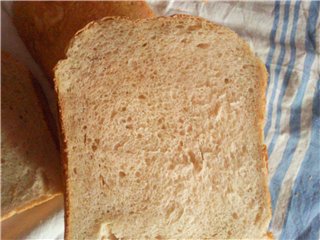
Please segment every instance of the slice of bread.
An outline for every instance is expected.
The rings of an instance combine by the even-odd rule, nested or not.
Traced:
[[[136,21],[120,18],[106,18],[88,25],[74,37],[67,52],[67,58],[56,65],[55,82],[59,101],[67,184],[66,201],[66,239],[82,239],[115,237],[121,239],[190,239],[265,238],[271,215],[269,194],[267,183],[266,149],[263,140],[263,126],[267,72],[264,66],[250,50],[247,44],[232,31],[226,28],[196,17],[179,15],[172,17],[163,17]]]
[[[133,19],[145,18],[153,16],[152,11],[144,1],[65,1],[40,1],[22,2],[17,1],[13,3],[13,19],[19,34],[35,59],[42,67],[50,78],[54,75],[52,69],[59,60],[65,57],[64,52],[70,40],[76,32],[90,22],[108,16],[126,16]]]
[[[44,114],[38,100],[37,93],[33,85],[31,74],[26,68],[11,57],[8,53],[2,52],[1,55],[1,119],[1,207],[2,211],[1,220],[5,219],[16,213],[20,212],[39,204],[52,198],[56,195],[62,193],[60,161],[59,154],[45,120]]]

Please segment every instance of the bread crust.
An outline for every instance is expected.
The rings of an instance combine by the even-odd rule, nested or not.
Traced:
[[[260,153],[262,161],[261,164],[261,168],[264,174],[264,180],[263,184],[265,193],[267,197],[266,201],[267,201],[269,207],[268,212],[268,216],[271,216],[271,200],[270,193],[268,189],[267,175],[268,171],[268,158],[267,149],[265,144],[263,144],[264,140],[263,131],[264,122],[266,97],[265,96],[265,91],[267,83],[268,75],[265,65],[262,62],[258,57],[255,57],[257,64],[258,62],[259,67],[258,71],[260,72],[258,82],[259,83],[258,94],[260,96],[259,103],[256,107],[256,111],[258,112],[258,116],[257,123],[259,127],[260,147]],[[72,47],[76,39],[81,36],[82,32],[83,32],[91,28],[96,24],[101,24],[107,21],[121,20],[133,22],[135,24],[142,22],[150,21],[150,19],[146,19],[130,20],[124,17],[106,17],[99,20],[88,23],[85,27],[78,31],[70,41],[65,54],[66,58],[69,58],[68,49]],[[212,26],[212,29],[219,28],[228,33],[238,35],[233,31],[226,27],[208,21],[202,18],[183,14],[179,14],[168,17],[159,16],[161,17],[152,18],[151,21],[154,21],[154,19],[161,21],[165,20],[169,18],[174,19],[192,19],[198,22],[198,23],[207,22]],[[65,139],[65,134],[62,123],[63,103],[58,99],[59,112],[59,116],[61,128],[60,129],[63,145],[64,149],[62,152],[65,159],[63,166],[66,167],[64,171],[66,179],[68,179],[67,170],[68,162],[66,150],[67,143]],[[66,180],[65,204],[66,210],[66,215],[65,238],[70,239],[72,238],[69,234],[70,213],[69,206],[70,205],[68,191],[68,180]],[[244,43],[247,53],[252,56],[253,54],[249,46],[245,41],[238,37],[240,41]],[[59,80],[55,75],[54,79],[55,89],[59,98],[58,85]],[[54,72],[56,70],[63,59],[61,59],[54,68]],[[265,236],[272,239],[272,233],[268,232]]]
[[[57,196],[61,195],[61,193],[56,193],[54,194],[50,194],[44,195],[37,199],[29,202],[18,207],[8,212],[1,216],[1,221],[3,221],[13,216],[13,215],[21,213],[32,208],[48,201],[52,199]]]
[[[25,43],[30,52],[34,58],[41,66],[49,78],[53,79],[53,73],[52,69],[59,59],[64,57],[64,51],[69,41],[77,30],[81,29],[88,23],[106,16],[127,16],[132,19],[153,17],[153,14],[147,3],[143,1],[135,1],[123,2],[119,1],[83,2],[64,1],[60,2],[33,1],[29,2],[18,2],[13,2],[13,20],[19,34]]]
[[[58,99],[58,107],[59,115],[58,113],[59,119],[60,145],[60,151],[61,163],[63,168],[63,172],[62,177],[64,181],[63,180],[64,201],[64,205],[65,219],[64,217],[65,224],[65,232],[64,237],[65,239],[69,239],[69,230],[66,226],[69,226],[70,213],[69,204],[70,206],[68,190],[69,188],[67,173],[68,173],[68,160],[67,156],[66,147],[67,144],[65,136],[65,131],[62,122],[62,117],[61,119],[62,114],[61,111],[60,102]],[[59,97],[57,88],[54,89],[56,89],[57,97],[58,95]]]

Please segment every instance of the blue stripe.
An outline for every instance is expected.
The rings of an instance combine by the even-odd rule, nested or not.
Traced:
[[[296,237],[303,240],[310,239],[319,239],[320,219],[320,195],[319,191],[320,183],[320,79],[319,77],[316,88],[316,93],[313,100],[312,114],[311,140],[305,156],[294,184],[290,200],[289,201],[287,215],[284,224],[282,233],[280,239],[292,239]],[[318,2],[318,10],[319,8],[320,2]]]
[[[280,45],[281,47],[279,56],[275,67],[274,82],[272,93],[270,99],[269,97],[268,105],[267,120],[264,131],[264,135],[267,136],[268,133],[271,126],[272,115],[273,111],[273,106],[277,89],[278,89],[278,85],[280,72],[282,68],[282,64],[285,56],[286,50],[286,45],[285,47],[286,41],[286,37],[289,19],[290,7],[290,1],[286,1],[285,4],[285,11],[284,15],[283,22],[282,30],[280,38]]]
[[[274,19],[272,29],[270,33],[269,39],[270,41],[270,48],[266,61],[266,67],[269,74],[270,72],[270,67],[273,57],[275,50],[275,40],[276,32],[278,27],[280,12],[280,2],[278,1],[275,2],[274,11]],[[270,80],[270,74],[269,76],[266,93],[267,92],[268,92]]]
[[[277,105],[277,111],[275,128],[275,132],[270,143],[268,147],[268,155],[270,156],[272,153],[280,133],[280,123],[282,112],[282,103],[291,77],[295,62],[296,54],[296,50],[295,39],[297,28],[297,22],[298,24],[300,6],[301,2],[300,1],[296,1],[294,8],[294,15],[292,31],[290,37],[290,46],[291,50],[289,63],[284,78]]]
[[[275,174],[271,180],[270,185],[270,189],[272,201],[272,205],[273,209],[275,208],[282,182],[285,175],[291,162],[300,138],[300,133],[301,111],[302,103],[307,85],[310,77],[311,68],[315,58],[315,53],[314,44],[316,40],[315,29],[318,16],[318,12],[314,13],[315,10],[318,11],[319,6],[318,4],[316,9],[313,1],[310,7],[306,33],[305,46],[307,54],[305,59],[303,73],[300,85],[298,88],[297,93],[291,106],[291,111],[289,124],[290,128],[290,137],[286,145],[286,147],[279,165],[277,169]]]

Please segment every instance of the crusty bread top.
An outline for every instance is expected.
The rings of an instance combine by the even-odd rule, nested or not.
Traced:
[[[2,52],[1,55],[1,128],[1,196],[2,220],[17,212],[19,212],[45,201],[62,192],[60,174],[60,160],[57,148],[53,140],[45,120],[44,115],[37,97],[37,94],[33,86],[32,77],[29,71],[21,64],[11,57],[8,53]]]
[[[21,2],[18,1],[13,3],[13,16],[14,22],[20,35],[26,44],[29,50],[35,59],[44,69],[48,76],[52,77],[52,69],[58,61],[64,57],[64,51],[69,41],[76,32],[90,22],[108,16],[126,16],[133,19],[145,18],[153,16],[152,11],[144,1],[86,1],[82,2],[70,1],[43,1]]]
[[[66,212],[67,217],[66,234],[67,239],[104,238],[109,233],[117,238],[132,239],[169,239],[188,238],[192,239],[261,238],[265,238],[271,216],[269,192],[267,186],[266,149],[263,143],[264,95],[267,77],[265,68],[249,49],[248,45],[231,30],[200,18],[179,16],[133,21],[121,18],[106,18],[88,25],[73,38],[67,52],[67,58],[58,63],[55,72],[55,86],[58,94],[62,127],[67,179]]]

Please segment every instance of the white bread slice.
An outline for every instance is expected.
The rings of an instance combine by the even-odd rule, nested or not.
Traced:
[[[264,66],[250,50],[247,44],[231,30],[196,17],[180,15],[176,16],[134,21],[121,18],[106,18],[88,25],[74,37],[67,52],[67,58],[57,64],[55,74],[56,90],[58,94],[65,159],[66,187],[66,239],[116,238],[123,239],[189,239],[264,238],[266,234],[271,215],[269,193],[267,186],[266,148],[263,142],[263,126],[266,82],[267,74]]]
[[[1,210],[2,208],[1,221],[17,213],[23,211],[50,199],[57,195],[62,193],[60,160],[58,151],[48,127],[46,123],[44,113],[41,107],[36,90],[33,85],[31,74],[23,65],[11,57],[8,53],[2,52],[1,57],[1,144]]]

